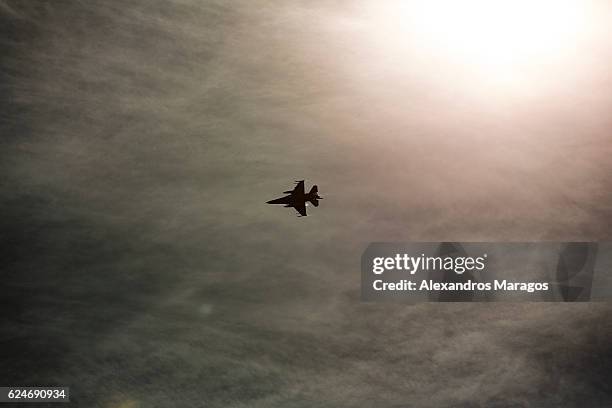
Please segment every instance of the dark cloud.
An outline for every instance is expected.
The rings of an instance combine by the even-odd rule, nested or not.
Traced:
[[[368,242],[379,240],[605,240],[612,236],[609,94],[604,87],[608,71],[594,66],[583,89],[563,89],[568,98],[482,101],[459,87],[407,68],[401,75],[376,56],[360,28],[360,7],[344,2],[172,2],[136,0],[95,4],[74,1],[0,2],[2,24],[0,185],[2,282],[1,377],[6,385],[70,385],[76,407],[250,406],[580,407],[612,404],[609,382],[611,325],[608,305],[465,304],[399,305],[364,304],[359,301],[359,259]],[[296,219],[291,212],[263,204],[299,178],[318,183],[324,200],[309,218]]]

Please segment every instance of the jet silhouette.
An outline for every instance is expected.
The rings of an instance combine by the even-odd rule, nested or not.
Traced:
[[[315,184],[308,193],[305,193],[304,184],[304,180],[301,180],[296,182],[296,187],[292,190],[283,192],[283,194],[288,194],[287,196],[275,199],[267,202],[269,204],[284,204],[284,207],[292,207],[300,214],[299,217],[303,216],[307,216],[306,207],[306,202],[310,202],[317,208],[319,204],[318,200],[322,199],[318,194],[318,188]]]

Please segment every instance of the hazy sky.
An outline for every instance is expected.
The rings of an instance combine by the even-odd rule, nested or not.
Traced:
[[[612,322],[607,304],[433,304],[413,306],[359,302],[359,259],[368,242],[438,240],[610,240],[612,236],[612,79],[611,16],[607,6],[593,2],[578,10],[539,6],[543,19],[515,22],[535,31],[520,44],[517,35],[503,36],[492,16],[470,21],[479,7],[454,10],[421,10],[416,2],[398,8],[398,2],[164,1],[85,2],[69,1],[0,1],[1,37],[0,192],[2,254],[0,379],[7,385],[70,385],[76,407],[338,407],[373,406],[404,407],[594,407],[612,404]],[[304,218],[297,218],[292,210],[264,205],[299,179],[318,184],[323,201]],[[430,16],[435,31],[417,31],[414,16]],[[492,36],[480,44],[487,32],[471,31],[469,38],[460,36],[465,26],[488,29]],[[572,14],[583,18],[572,27]]]

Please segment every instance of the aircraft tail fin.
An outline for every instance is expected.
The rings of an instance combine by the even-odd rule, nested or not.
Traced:
[[[317,185],[313,185],[307,196],[308,201],[312,203],[314,207],[318,207],[319,205],[319,200],[322,199],[318,194],[318,187]]]

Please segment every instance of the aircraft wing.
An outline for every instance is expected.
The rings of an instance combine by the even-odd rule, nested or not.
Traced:
[[[294,207],[295,209],[299,214],[303,216],[307,216],[306,210],[305,201],[301,201],[303,202],[295,203]]]
[[[286,194],[290,194],[294,196],[302,196],[305,194],[304,185],[304,180],[296,181],[296,185],[293,190],[285,191],[282,193]]]
[[[305,195],[304,180],[300,180],[302,181],[297,182],[297,184],[294,189],[293,188],[292,194],[297,195]]]

